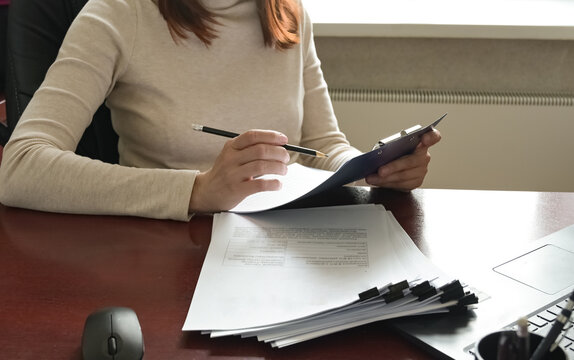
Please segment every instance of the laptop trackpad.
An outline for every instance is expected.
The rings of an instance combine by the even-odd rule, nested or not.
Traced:
[[[548,294],[554,294],[564,289],[574,285],[574,253],[556,246],[548,244],[500,265],[492,269],[501,274]]]

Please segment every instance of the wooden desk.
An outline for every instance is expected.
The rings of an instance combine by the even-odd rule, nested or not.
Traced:
[[[383,323],[372,324],[279,350],[251,339],[226,338],[214,339],[195,333],[185,333],[181,330],[210,240],[212,218],[208,216],[197,217],[188,223],[124,217],[63,215],[8,208],[0,205],[0,357],[8,359],[81,359],[80,343],[85,318],[91,311],[105,306],[116,305],[132,307],[138,314],[144,335],[147,359],[367,359],[371,358],[400,359],[431,359],[429,355],[398,336]],[[357,202],[379,202],[391,210],[422,251],[446,269],[453,264],[454,254],[471,252],[477,256],[487,254],[494,245],[504,247],[531,241],[574,223],[574,193],[540,193],[448,190],[417,190],[411,193],[401,193],[377,189],[354,188],[339,190],[327,197],[326,204]]]

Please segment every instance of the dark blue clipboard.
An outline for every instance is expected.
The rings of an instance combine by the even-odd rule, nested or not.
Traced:
[[[420,142],[423,135],[428,132],[433,130],[447,114],[446,113],[429,125],[404,135],[396,136],[396,139],[385,143],[376,148],[371,151],[358,156],[348,161],[335,172],[332,176],[308,193],[303,196],[303,198],[314,195],[331,188],[339,187],[364,178],[368,175],[376,172],[378,168],[405,155],[412,153]]]

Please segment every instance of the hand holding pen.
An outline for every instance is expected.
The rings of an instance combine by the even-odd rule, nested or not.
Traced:
[[[546,356],[549,351],[553,351],[559,344],[560,340],[557,340],[565,325],[568,322],[574,307],[574,292],[572,292],[565,307],[563,308],[561,312],[557,317],[552,326],[549,332],[536,349],[532,355],[531,360],[538,360],[542,359]]]
[[[234,138],[240,135],[240,134],[224,130],[214,128],[201,125],[193,124],[192,126],[194,130],[199,131],[230,138]],[[294,145],[287,144],[283,144],[282,147],[289,151],[292,151],[306,155],[318,157],[328,157],[328,155],[316,150]]]
[[[281,147],[287,143],[287,137],[275,131],[263,130],[252,130],[239,135],[226,143],[210,169],[196,175],[189,203],[189,212],[194,213],[223,211],[231,209],[246,197],[257,192],[279,190],[281,186],[280,180],[260,178],[265,174],[282,175],[287,174],[287,164],[290,158],[287,150]]]

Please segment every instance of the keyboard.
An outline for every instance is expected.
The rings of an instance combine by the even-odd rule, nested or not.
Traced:
[[[533,315],[528,318],[528,328],[531,333],[538,334],[542,336],[546,336],[555,320],[560,313],[562,309],[567,303],[567,298]],[[559,345],[564,349],[568,356],[568,358],[574,358],[574,319],[572,316],[564,328],[562,332],[563,337]],[[510,328],[516,330],[516,324]]]

